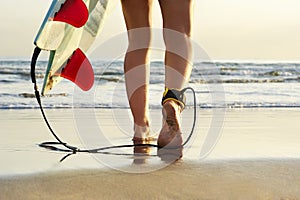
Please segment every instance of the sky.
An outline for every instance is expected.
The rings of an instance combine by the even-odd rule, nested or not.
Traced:
[[[257,60],[300,61],[300,0],[195,0],[193,30],[193,40],[204,49],[211,59],[220,60]],[[17,3],[14,1],[0,1],[1,32],[0,43],[0,58],[30,58],[34,47],[33,42],[38,29],[52,1],[53,0],[22,0]],[[125,33],[125,27],[119,0],[113,0],[116,5],[111,9],[105,22],[103,31],[99,37],[99,41],[107,39],[117,34],[121,34]],[[160,11],[157,1],[154,0],[154,8],[153,15],[154,27],[161,27],[161,22]]]

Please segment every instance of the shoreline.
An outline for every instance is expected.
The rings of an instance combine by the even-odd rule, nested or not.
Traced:
[[[280,106],[238,106],[218,107],[204,107],[198,106],[197,109],[200,110],[213,110],[222,109],[228,111],[241,110],[245,109],[246,110],[259,110],[270,109],[274,110],[291,109],[300,109],[300,106],[295,106],[291,105],[287,106],[284,105]],[[65,109],[67,110],[80,109],[82,110],[86,109],[105,110],[115,109],[123,110],[127,110],[131,108],[127,107],[109,107],[105,106],[101,107],[102,106],[96,107],[85,107],[79,106],[81,107],[76,107],[70,106],[72,107],[43,107],[44,110],[61,110]],[[4,107],[0,108],[0,110],[7,111],[12,111],[17,110],[15,111],[26,110],[40,110],[39,106],[37,104],[36,107],[20,107],[16,108],[10,107]],[[148,108],[151,110],[161,110],[161,106],[155,107],[157,106],[155,106]],[[189,109],[193,109],[193,106],[189,106],[188,110]]]

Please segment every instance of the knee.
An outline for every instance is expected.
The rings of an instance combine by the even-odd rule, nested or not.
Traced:
[[[151,44],[151,32],[150,28],[138,28],[136,29],[132,29],[128,31],[128,49],[132,51],[142,49],[149,49],[149,48]]]
[[[182,31],[170,29],[164,29],[163,33],[164,37],[164,41],[166,48],[167,51],[172,52],[185,52],[190,51],[191,47],[191,34],[190,30],[182,30]]]

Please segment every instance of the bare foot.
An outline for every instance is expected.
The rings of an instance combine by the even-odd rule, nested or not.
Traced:
[[[182,143],[182,134],[180,128],[180,119],[181,107],[175,102],[171,100],[166,102],[163,106],[163,111],[162,109],[163,115],[163,125],[158,138],[158,142],[157,142],[159,147],[163,147],[168,145],[168,147],[181,147]]]
[[[133,141],[135,142],[139,142],[148,140],[149,135],[150,131],[150,130],[149,126],[140,126],[135,124],[134,127],[134,134]]]

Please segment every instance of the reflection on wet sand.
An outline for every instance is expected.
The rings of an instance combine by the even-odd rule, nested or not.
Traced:
[[[167,163],[171,163],[176,161],[180,159],[183,155],[183,148],[182,146],[180,147],[175,147],[171,148],[171,147],[158,148],[157,150],[157,154],[161,159],[163,161]]]
[[[143,140],[135,140],[134,143],[134,145],[138,145],[145,144],[145,146],[134,146],[134,147],[133,151],[134,155],[133,163],[136,164],[145,164],[147,159],[149,158],[151,151],[152,148],[149,146],[146,145],[149,144],[149,141]]]
[[[150,142],[149,141],[141,140],[139,141],[134,141],[134,145],[140,145],[138,146],[134,146],[133,152],[134,154],[133,163],[136,164],[145,164],[148,158],[149,159],[151,156],[151,152],[153,149],[153,147],[149,146]],[[182,158],[183,154],[183,147],[169,147],[167,146],[163,148],[157,148],[157,155],[160,159],[166,163],[172,163]]]

